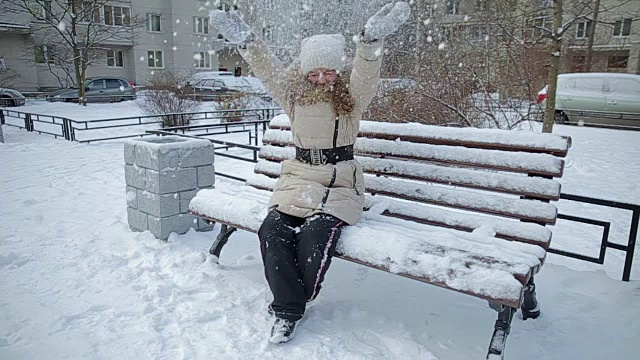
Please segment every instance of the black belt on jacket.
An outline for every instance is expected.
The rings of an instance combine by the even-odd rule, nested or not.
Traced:
[[[341,161],[354,160],[353,144],[345,146],[328,149],[305,149],[296,147],[296,159],[303,162],[313,165],[335,164]]]

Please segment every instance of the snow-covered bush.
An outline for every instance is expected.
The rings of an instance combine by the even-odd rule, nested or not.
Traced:
[[[138,97],[137,104],[144,112],[150,115],[178,114],[196,112],[200,104],[192,99],[188,91],[183,85],[188,78],[188,74],[183,74],[178,71],[156,71],[150,77],[147,82],[147,86],[145,90],[138,93]],[[188,125],[191,118],[189,115],[170,115],[162,117],[164,127]]]

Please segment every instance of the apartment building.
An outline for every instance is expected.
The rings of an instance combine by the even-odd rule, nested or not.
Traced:
[[[209,25],[208,13],[213,6],[212,2],[196,0],[129,0],[121,1],[115,0],[106,2],[100,1],[100,7],[93,13],[94,20],[111,28],[131,26],[134,21],[139,21],[141,26],[128,35],[124,33],[116,37],[106,39],[100,43],[100,54],[87,71],[87,76],[121,76],[139,85],[144,85],[150,74],[155,71],[180,69],[190,72],[217,70],[227,70],[235,72],[239,76],[249,73],[248,64],[235,52],[235,44],[230,44],[220,37],[217,31]],[[27,12],[11,13],[3,11],[0,15],[0,67],[18,75],[14,82],[17,90],[32,91],[60,87],[60,82],[64,80],[65,74],[48,55],[53,49],[38,38],[48,26]],[[33,7],[48,7],[48,11],[56,11],[57,1],[36,0]],[[42,8],[40,15],[46,17],[47,10]]]
[[[264,38],[276,56],[288,64],[296,55],[303,37],[320,33],[342,33],[348,38],[361,30],[367,18],[385,4],[386,0],[326,0],[321,2],[308,0],[225,0],[219,1],[197,0],[87,0],[101,6],[91,15],[95,21],[111,28],[132,26],[134,21],[142,23],[131,35],[107,38],[101,43],[98,58],[87,71],[87,76],[110,75],[123,77],[138,85],[144,85],[152,72],[166,70],[204,71],[219,70],[233,71],[237,76],[252,74],[249,66],[237,52],[237,45],[225,40],[209,22],[208,14],[211,9],[239,10],[257,34]],[[50,44],[43,43],[39,36],[48,25],[26,12],[14,13],[0,12],[0,66],[20,75],[14,85],[18,90],[31,91],[60,87],[66,76],[48,55],[53,49]],[[65,0],[33,0],[33,6],[55,10]],[[41,15],[46,15],[47,9],[41,9]]]
[[[640,74],[640,0],[601,0],[597,21],[593,22],[595,0],[565,0],[564,5],[563,24],[570,24],[563,37],[563,47],[562,72],[580,72],[585,70],[590,29],[595,23],[595,30],[592,51],[592,72],[623,72]],[[553,1],[549,0],[416,0],[416,6],[432,17],[433,38],[442,41],[464,38],[470,43],[502,35],[505,28],[514,32],[507,35],[521,40],[533,47],[544,49],[547,43],[543,36],[553,29]],[[511,24],[505,19],[514,19]]]

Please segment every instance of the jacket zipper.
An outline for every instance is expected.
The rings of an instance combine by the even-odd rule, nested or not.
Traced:
[[[333,148],[336,148],[337,146],[337,142],[339,126],[339,117],[337,116],[336,115],[335,124],[333,138]]]
[[[323,197],[320,207],[323,208],[327,202],[330,190],[330,189],[334,184],[336,179],[337,173],[336,167],[335,164],[332,168],[332,177],[328,186]]]
[[[354,165],[353,178],[353,187],[356,192],[357,195],[360,196],[360,194],[357,188],[357,178],[356,173],[357,171]]]

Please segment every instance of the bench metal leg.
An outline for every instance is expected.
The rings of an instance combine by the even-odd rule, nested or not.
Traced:
[[[222,224],[220,232],[216,238],[209,251],[210,254],[216,257],[216,262],[217,264],[222,249],[227,243],[229,238],[238,228],[232,227],[227,226],[229,225]]]
[[[538,302],[536,298],[535,286],[533,276],[532,276],[527,284],[525,288],[524,296],[524,300],[521,308],[523,316],[523,320],[527,320],[529,318],[536,319],[540,314],[540,310]]]
[[[495,324],[493,335],[491,339],[489,350],[487,355],[487,359],[495,360],[500,359],[504,359],[504,350],[507,338],[509,333],[513,316],[517,310],[516,308],[504,306],[498,315],[498,319]]]

